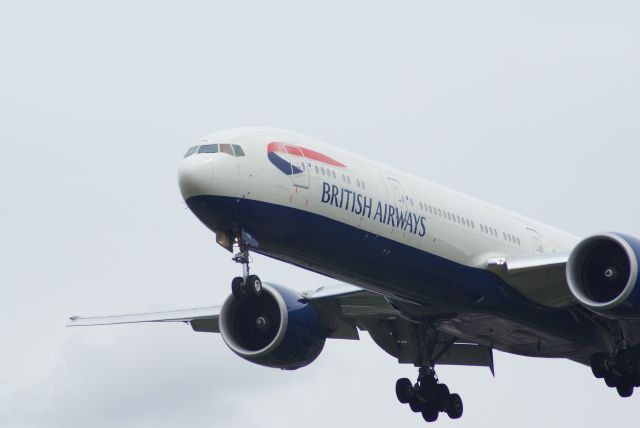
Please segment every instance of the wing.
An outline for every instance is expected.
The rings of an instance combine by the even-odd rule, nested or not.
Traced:
[[[325,287],[312,291],[303,293],[303,298],[312,303],[319,312],[330,333],[329,338],[359,340],[359,330],[366,330],[377,345],[403,363],[419,364],[421,351],[420,336],[415,333],[419,325],[402,318],[390,302],[385,296],[350,285],[343,284],[331,287]],[[219,333],[219,319],[220,307],[216,306],[182,310],[98,317],[71,317],[68,326],[88,326],[152,322],[180,322],[189,323],[194,331]],[[436,363],[454,365],[483,366],[489,367],[493,373],[492,348],[470,343],[461,343],[452,335],[440,331],[436,342],[434,354]]]
[[[307,293],[307,297],[324,314],[326,323],[334,326],[333,338],[358,339],[358,330],[367,331],[376,344],[401,363],[420,365],[424,342],[419,330],[424,326],[401,317],[389,299],[382,295],[350,285],[342,285],[337,287],[322,288],[313,293]],[[443,331],[436,331],[432,333],[438,338],[433,344],[434,363],[445,365],[486,366],[494,373],[492,348],[472,343],[461,342],[458,338]]]
[[[195,331],[200,331],[219,332],[218,318],[220,307],[204,307],[198,308],[171,311],[120,315],[113,316],[93,317],[84,317],[76,316],[70,317],[70,322],[66,325],[71,327],[80,326],[91,326],[133,323],[154,322],[182,322],[189,323]]]
[[[487,268],[495,273],[524,296],[533,301],[542,305],[555,308],[564,308],[575,304],[575,300],[569,289],[566,278],[566,264],[570,253],[555,253],[535,256],[492,258],[487,261]]]

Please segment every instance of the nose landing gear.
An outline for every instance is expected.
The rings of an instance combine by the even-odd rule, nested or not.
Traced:
[[[249,271],[250,256],[247,244],[242,239],[235,239],[233,246],[233,255],[232,260],[238,263],[242,264],[243,272],[243,277],[235,277],[232,281],[231,286],[232,294],[238,299],[244,299],[248,297],[258,297],[262,292],[262,283],[260,279],[257,275],[251,275]]]
[[[463,413],[463,402],[458,394],[451,394],[447,385],[439,382],[433,367],[420,367],[418,379],[413,386],[409,379],[405,378],[398,379],[396,383],[396,395],[399,401],[404,404],[409,404],[412,411],[421,413],[425,421],[429,422],[433,422],[437,420],[440,412],[444,412],[452,419],[457,419],[461,417]]]

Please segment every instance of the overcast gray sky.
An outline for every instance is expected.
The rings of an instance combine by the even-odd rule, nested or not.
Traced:
[[[365,337],[359,342],[330,342],[316,363],[292,373],[255,366],[232,355],[218,335],[196,334],[182,324],[65,329],[67,316],[184,308],[221,303],[238,268],[185,206],[177,188],[176,168],[186,148],[201,134],[231,126],[262,125],[296,130],[582,235],[611,229],[639,236],[637,186],[640,149],[640,5],[633,1],[466,1],[326,2],[264,1],[212,2],[118,1],[0,1],[0,188],[2,195],[0,235],[0,427],[227,427],[424,426],[423,419],[395,401],[395,378],[415,375],[412,367],[399,365]],[[555,426],[565,423],[580,427],[625,426],[638,417],[639,396],[622,401],[587,369],[571,362],[536,360],[497,353],[495,380],[486,369],[443,367],[439,376],[464,398],[465,416],[455,423],[442,416],[439,426]],[[330,284],[334,281],[256,255],[254,269],[262,278],[302,290]]]

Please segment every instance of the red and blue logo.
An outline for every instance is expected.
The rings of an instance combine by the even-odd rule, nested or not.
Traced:
[[[304,164],[305,159],[317,161],[333,167],[345,168],[347,166],[330,157],[310,149],[284,143],[274,142],[270,142],[267,148],[268,158],[272,164],[284,173],[288,175],[298,174],[303,172]]]

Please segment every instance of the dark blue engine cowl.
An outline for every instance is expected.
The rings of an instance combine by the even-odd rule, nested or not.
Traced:
[[[231,295],[227,298],[220,311],[219,323],[221,336],[229,348],[238,355],[251,362],[264,366],[291,370],[306,366],[317,358],[323,348],[327,335],[327,331],[314,307],[296,292],[279,285],[263,283],[263,291],[259,297],[250,297],[240,300]]]
[[[640,284],[638,284],[638,261],[640,257],[640,241],[634,237],[615,233],[604,233],[589,237],[581,241],[570,254],[566,271],[569,288],[576,299],[589,310],[604,316],[619,319],[640,319]]]

